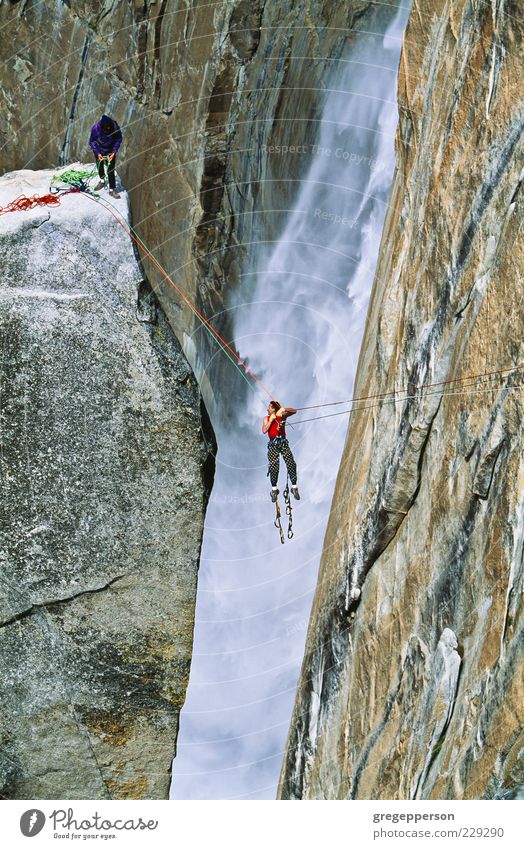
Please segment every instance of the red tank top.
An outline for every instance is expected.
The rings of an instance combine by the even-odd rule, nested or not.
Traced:
[[[273,420],[268,431],[268,437],[273,438],[277,436],[285,437],[285,423],[281,416],[278,418]]]

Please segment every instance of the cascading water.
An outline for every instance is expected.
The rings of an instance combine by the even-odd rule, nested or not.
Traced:
[[[297,459],[302,500],[293,504],[295,538],[282,546],[273,523],[274,508],[269,499],[265,438],[260,431],[267,400],[256,392],[230,412],[230,424],[214,421],[219,447],[214,488],[208,509],[200,570],[194,650],[188,696],[182,714],[172,793],[175,798],[274,798],[294,697],[328,514],[349,417],[343,415],[288,427],[288,438]],[[273,250],[245,275],[230,304],[234,311],[235,342],[241,353],[249,353],[249,363],[285,406],[300,406],[350,398],[394,166],[394,135],[397,122],[396,77],[402,34],[410,8],[391,6],[391,18],[386,33],[361,33],[348,54],[335,63],[317,140],[310,148],[311,163],[281,237]],[[296,414],[296,421],[334,411],[329,409]],[[286,479],[281,466],[280,489]]]

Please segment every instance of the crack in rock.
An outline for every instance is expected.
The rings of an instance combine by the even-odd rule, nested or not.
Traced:
[[[58,604],[62,604],[75,599],[83,595],[97,593],[102,591],[108,588],[126,576],[124,575],[119,575],[102,585],[92,588],[80,591],[71,595],[56,599],[47,600],[42,602],[38,602],[6,619],[0,620],[0,627],[4,627],[13,623],[32,614],[35,610],[49,607]]]

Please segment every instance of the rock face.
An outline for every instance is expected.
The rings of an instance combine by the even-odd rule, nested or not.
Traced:
[[[522,22],[516,3],[430,2],[416,2],[405,37],[399,86],[400,124],[397,139],[398,163],[360,358],[354,397],[376,396],[365,412],[352,414],[332,507],[300,683],[281,777],[280,798],[517,798],[524,781],[523,676],[524,479],[522,371],[507,370],[524,363],[522,303],[521,180],[523,113],[520,98]],[[506,370],[477,380],[468,376]],[[379,401],[377,393],[395,393]]]
[[[191,656],[198,561],[205,507],[213,476],[212,434],[202,421],[199,391],[186,359],[138,265],[129,238],[107,211],[83,195],[66,195],[58,208],[6,214],[0,220],[0,332],[2,343],[0,597],[1,719],[0,793],[2,798],[167,798],[180,711],[185,696]],[[51,173],[20,171],[0,178],[0,206],[21,194],[46,193]],[[116,205],[127,215],[126,195]]]
[[[389,18],[392,9],[362,0],[333,4],[331,0],[298,0],[292,4],[263,0],[223,0],[219,3],[190,2],[181,5],[171,0],[128,2],[80,0],[36,2],[0,2],[0,26],[11,35],[0,46],[3,84],[0,93],[2,116],[0,162],[5,169],[48,167],[86,155],[90,127],[103,110],[115,116],[125,133],[117,168],[130,195],[135,227],[166,269],[220,330],[228,334],[228,317],[223,312],[225,290],[234,288],[247,261],[254,264],[257,243],[267,244],[280,230],[311,159],[326,88],[336,60],[361,29],[382,32],[381,18]],[[208,356],[217,350],[148,261],[145,268],[210,402],[224,363],[215,357],[212,374],[204,373]],[[232,366],[224,364],[230,379]],[[296,153],[285,155],[291,145]]]

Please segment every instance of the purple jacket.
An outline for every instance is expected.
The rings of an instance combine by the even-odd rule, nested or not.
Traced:
[[[122,141],[122,134],[118,123],[108,116],[103,115],[100,121],[94,124],[91,130],[89,144],[95,155],[106,155],[113,152],[117,153]],[[110,124],[115,128],[109,133],[104,132],[102,128],[102,124]]]

